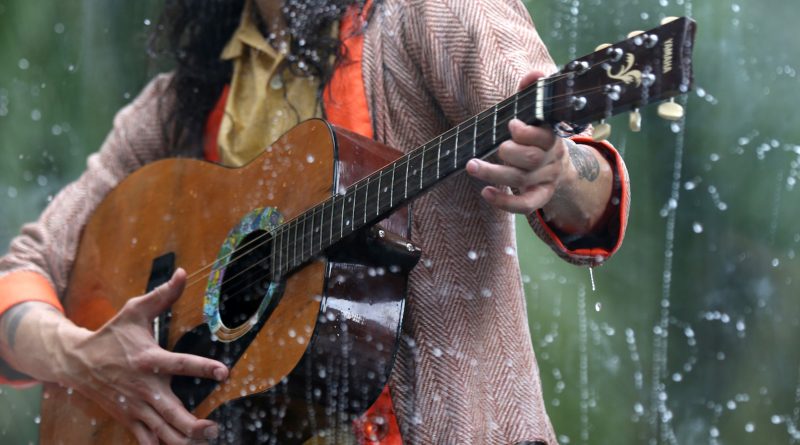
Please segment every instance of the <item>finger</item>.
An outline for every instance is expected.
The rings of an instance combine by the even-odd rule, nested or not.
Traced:
[[[543,207],[551,199],[555,189],[554,185],[550,183],[546,183],[529,189],[524,193],[519,195],[513,195],[505,193],[498,189],[490,186],[483,189],[481,193],[482,197],[490,204],[495,207],[509,212],[523,214],[527,215]]]
[[[174,428],[156,411],[149,405],[142,402],[136,401],[131,403],[131,406],[136,412],[140,421],[146,425],[150,432],[156,435],[160,441],[169,445],[183,445],[188,442],[188,438],[179,431]]]
[[[510,139],[519,144],[538,147],[546,151],[551,150],[556,144],[556,136],[550,128],[539,127],[525,124],[524,122],[518,119],[513,119],[507,124],[511,135]]]
[[[521,80],[518,87],[518,91],[526,87],[534,82],[540,78],[545,76],[544,72],[538,70],[534,70],[526,74]]]
[[[131,306],[142,316],[149,320],[154,318],[168,309],[176,302],[183,292],[186,282],[186,273],[182,268],[178,268],[173,274],[169,281],[157,287],[149,293],[143,296],[134,298],[130,300]]]
[[[517,168],[524,171],[532,171],[539,168],[549,162],[553,162],[553,156],[549,156],[547,152],[537,147],[519,144],[513,141],[507,141],[500,145],[498,152],[499,159],[503,161],[505,165]]]
[[[526,186],[526,172],[515,167],[495,164],[476,159],[473,159],[468,162],[466,169],[470,175],[485,182],[512,187],[519,188]]]
[[[151,352],[151,356],[147,358],[151,363],[144,363],[143,366],[157,372],[169,375],[178,375],[205,378],[220,381],[225,380],[228,376],[228,368],[222,363],[218,361],[190,354],[176,353],[171,352],[161,349],[157,349]]]
[[[158,437],[153,433],[139,421],[134,421],[128,426],[130,430],[140,445],[158,445]]]
[[[219,428],[213,421],[205,419],[199,419],[190,413],[168,387],[158,392],[150,395],[150,402],[154,409],[160,414],[162,418],[176,429],[191,439],[202,440],[218,438]]]

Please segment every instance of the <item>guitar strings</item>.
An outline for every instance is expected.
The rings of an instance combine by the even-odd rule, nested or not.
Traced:
[[[312,244],[315,236],[313,232],[306,236],[305,229],[300,237],[297,237],[297,227],[300,221],[306,223],[311,213],[312,221],[318,207],[322,207],[323,212],[328,202],[332,202],[336,197],[332,197],[308,210],[301,215],[285,223],[272,233],[268,232],[247,243],[247,244],[242,247],[252,244],[260,238],[272,235],[272,237],[267,242],[276,240],[280,234],[282,238],[285,234],[294,227],[295,231],[294,241],[290,241],[285,250],[283,249],[275,249],[273,245],[273,253],[256,262],[256,263],[228,279],[231,286],[240,283],[233,283],[233,281],[240,277],[251,269],[271,260],[278,254],[283,255],[284,252],[288,254],[286,262],[287,268],[292,263],[298,261],[297,249],[299,242],[302,242],[302,247],[300,249],[300,258],[303,258],[306,254],[305,242],[311,238],[309,244]],[[423,156],[426,151],[428,143],[423,145],[408,155],[394,162],[398,165],[392,168],[396,169],[397,167],[409,162],[417,155]],[[333,230],[334,221],[330,219],[330,222],[324,221],[320,224],[318,231],[320,234],[320,247],[324,242],[323,234],[326,228]],[[230,293],[228,298],[234,298],[240,295],[250,287],[252,283],[243,282],[242,285],[234,287],[234,292]],[[511,115],[511,117],[502,119],[499,121],[499,125],[495,126],[480,133],[479,137],[487,136],[491,130],[492,132],[516,117]],[[367,193],[365,200],[370,201],[372,197],[377,198],[381,192],[378,188],[374,194]],[[423,169],[425,166],[430,167],[439,162],[442,158],[436,158],[425,164],[421,164]],[[351,185],[356,190],[362,185],[368,185],[369,181],[362,180]],[[605,87],[604,85],[599,87],[595,87],[585,90],[579,92],[575,92],[570,95],[583,93]],[[405,180],[405,179],[401,177],[398,182],[398,178],[391,183],[392,189]],[[255,249],[264,245],[266,242],[258,244],[248,251],[243,253],[241,256],[243,256]],[[572,107],[571,103],[570,105],[550,110],[553,111],[557,111],[566,109]],[[188,284],[187,287],[206,280],[204,279],[194,281]],[[442,142],[451,140],[451,136],[444,140],[444,135],[452,130],[452,129],[442,135]],[[470,145],[469,142],[454,148],[464,148]],[[292,254],[288,251],[292,247],[294,247],[294,259],[291,259]],[[308,251],[310,255],[314,250],[313,245],[310,245]],[[340,229],[339,237],[343,237],[343,225]],[[282,268],[283,260],[278,267]],[[213,265],[206,266],[203,268],[213,267]],[[553,97],[563,97],[568,95],[563,95],[561,96],[555,96]],[[220,261],[225,258],[220,258],[215,263]],[[350,229],[350,233],[354,232],[355,230]],[[503,109],[504,108],[498,108],[498,112]],[[343,197],[345,195],[336,195],[339,197]],[[520,95],[521,98],[528,94]],[[332,211],[335,204],[334,202],[332,205]],[[558,102],[556,101],[552,101],[553,104]],[[333,239],[328,239],[329,243]],[[192,274],[196,275],[199,271]],[[477,125],[473,123],[468,125]],[[471,128],[468,126],[465,129]],[[368,177],[363,179],[370,179]],[[237,252],[241,250],[242,249],[238,249]],[[300,264],[305,261],[297,263]],[[483,118],[485,121],[486,117]],[[460,134],[461,129],[459,129]],[[359,183],[364,182],[364,184]]]
[[[392,163],[398,164],[393,168],[395,168],[409,162],[419,156],[423,156],[427,151],[429,145],[436,143],[440,144],[446,141],[449,142],[454,137],[456,132],[459,133],[481,123],[485,123],[485,121],[489,116],[478,118],[481,114],[492,111],[492,107],[448,130],[441,135],[441,142],[438,141],[439,137],[435,138],[419,147],[401,158]],[[226,260],[232,255],[270,235],[274,235],[273,240],[279,233],[283,234],[288,227],[303,218],[307,221],[309,212],[314,216],[318,207],[322,207],[322,212],[330,199],[328,199],[316,205],[297,217],[281,225],[278,229],[273,232],[268,232],[250,240],[243,245],[238,247],[236,251],[223,257],[219,258],[212,263],[201,268],[191,273],[187,278],[190,279],[211,268],[222,261]],[[558,102],[556,99],[590,92],[604,88],[608,85],[614,85],[622,82],[594,87],[562,95],[554,96],[548,98],[550,106]],[[527,88],[517,93],[516,103],[521,99],[525,99],[535,92],[533,87],[525,87]],[[356,190],[360,187],[369,183],[371,177],[368,176],[352,184],[349,188]],[[494,131],[503,125],[497,125],[481,133],[478,137],[483,137],[488,135],[489,131]],[[508,103],[503,106],[498,108],[494,114],[507,110],[514,103]],[[426,163],[421,164],[421,168],[429,167],[438,162],[438,158]],[[571,104],[563,107],[551,109],[550,111],[560,111],[571,107]],[[249,251],[242,253],[243,256],[264,244],[256,244]],[[457,147],[454,147],[456,151],[469,145],[468,143]],[[507,124],[510,119],[501,119],[500,124]],[[396,180],[392,185],[393,189],[397,183]],[[560,75],[562,78],[570,73]],[[460,128],[463,123],[466,128]],[[301,253],[306,250],[301,248]],[[197,282],[191,282],[190,286]],[[380,193],[377,191],[376,196]]]
[[[252,240],[245,245],[241,246],[236,252],[240,252],[242,248],[251,245],[261,239],[273,235],[271,239],[275,239],[280,235],[282,236],[287,234],[294,224],[296,224],[304,218],[306,223],[310,215],[313,217],[316,213],[317,208],[321,207],[323,212],[328,203],[333,201],[337,197],[332,197],[313,207],[297,217],[283,224],[273,232],[268,232]],[[410,161],[416,157],[424,155],[427,151],[429,143],[422,146],[395,162],[397,164],[394,168]],[[494,131],[499,127],[508,123],[508,122],[515,117],[512,117],[498,121],[502,125],[494,126],[480,133],[479,137],[483,137],[488,135],[490,131]],[[277,254],[273,253],[255,264],[250,268],[244,269],[241,273],[229,278],[229,280],[235,279],[239,275],[264,262],[272,259]],[[323,221],[317,230],[320,234],[321,247],[323,242],[322,235],[325,231],[324,229],[330,227],[333,223],[333,221],[329,222]],[[231,255],[215,260],[215,262],[200,269],[192,273],[192,278],[205,269],[207,269],[214,266],[221,261],[226,259]],[[370,177],[367,177],[353,184],[350,186],[356,190],[363,185],[369,185],[369,181]],[[290,242],[296,252],[298,240],[304,243],[304,242],[310,238],[304,234],[300,237],[295,236],[295,242]],[[432,166],[441,160],[437,158],[432,160],[426,164],[422,164],[422,168]],[[451,135],[446,138],[445,140],[444,135],[459,127],[456,127],[442,134],[442,142],[452,140]],[[377,197],[381,190],[377,190],[372,194],[368,194],[365,199],[369,200],[373,197]],[[603,86],[600,87],[595,87],[585,90],[571,93],[574,94],[578,94],[605,87]],[[242,257],[254,249],[264,245],[264,243],[260,243],[256,245],[249,251],[242,254]],[[188,283],[187,287],[197,284],[198,282],[205,281],[205,276],[201,280]],[[550,111],[557,111],[569,108],[573,105],[569,105],[567,106],[553,109]],[[305,255],[306,249],[301,247],[301,256]],[[519,94],[519,98],[524,98],[529,93]],[[468,129],[476,124],[467,124],[464,129]],[[480,120],[478,125],[485,122],[486,116]],[[459,148],[467,147],[470,143],[469,142],[458,147]],[[312,241],[315,236],[313,232],[309,234]],[[397,185],[399,181],[395,180],[392,184],[393,187]],[[313,252],[313,245],[310,245],[308,251]],[[289,253],[288,257],[292,256],[287,247],[285,253]],[[287,265],[294,261],[287,259],[286,263]],[[284,253],[282,249],[278,249],[280,254]],[[498,112],[504,109],[505,107],[501,108],[498,108]],[[475,117],[469,120],[475,122]],[[551,102],[555,103],[558,101],[553,101]],[[437,137],[434,141],[438,141]],[[295,254],[295,262],[297,258]],[[402,177],[400,181],[404,180]],[[340,197],[343,195],[336,195]]]
[[[571,75],[575,75],[575,72],[566,72],[560,71],[550,76],[546,77],[542,87],[548,87],[565,78]],[[516,98],[515,101],[527,98],[531,93],[535,93],[539,86],[534,82],[515,94]],[[205,266],[189,274],[186,278],[192,278],[196,275],[201,273],[210,268],[214,267],[215,263],[225,260],[234,253],[224,256],[226,257],[219,258],[213,263]],[[598,66],[612,60],[610,57],[598,61],[586,68],[583,73],[578,75],[585,74],[593,70]],[[565,96],[590,92],[598,87],[594,87],[589,89],[570,93],[559,96],[552,96],[548,99],[554,103],[553,99],[558,99]],[[490,111],[494,107],[489,107],[471,118],[461,123],[453,128],[460,128],[461,124],[466,124],[482,114]],[[259,237],[254,238],[244,245],[240,246],[240,249],[243,248],[270,234],[266,234]],[[429,141],[418,148],[425,148],[430,144],[434,143],[438,137]],[[369,178],[363,178],[352,185],[350,187],[358,187],[359,183]],[[442,136],[451,132],[452,128],[442,134]],[[503,110],[508,104],[496,110],[497,111]],[[552,110],[557,111],[565,108]],[[480,135],[485,137],[485,134]],[[292,221],[288,221],[287,224]]]

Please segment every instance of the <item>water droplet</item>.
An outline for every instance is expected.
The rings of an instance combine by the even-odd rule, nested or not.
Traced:
[[[748,422],[745,426],[744,428],[746,432],[751,433],[755,431],[755,426],[752,422]]]
[[[700,223],[696,222],[694,222],[692,226],[692,229],[694,233],[699,234],[703,232],[703,227]]]
[[[511,246],[507,246],[505,249],[505,253],[510,256],[514,256],[516,253],[515,248]]]
[[[306,160],[309,164],[313,163],[315,160],[314,156],[310,154],[308,156],[307,154]]]
[[[681,382],[683,378],[682,374],[678,373],[674,373],[672,376],[672,380],[675,382]]]
[[[478,257],[478,255],[476,251],[470,250],[467,255],[469,259],[475,261]]]
[[[712,427],[709,432],[709,434],[712,438],[716,438],[719,437],[719,432],[718,428],[714,427]]]
[[[143,22],[145,26],[150,26],[151,24],[151,20],[146,18]]]
[[[593,268],[591,267],[589,267],[589,271],[591,286],[592,291],[595,292],[596,290],[595,281],[593,273]],[[599,309],[595,309],[598,310],[599,312]]]
[[[296,331],[292,328],[291,327],[288,331],[288,336],[291,338],[295,338],[297,334],[296,335]]]
[[[443,353],[441,349],[437,347],[435,347],[432,349],[432,353],[436,358],[441,357]]]
[[[781,423],[782,422],[782,418],[778,415],[772,415],[771,418],[771,423],[776,425]]]
[[[34,423],[38,425],[39,424],[41,423],[41,418],[38,414],[34,419]]]
[[[734,3],[734,4],[731,5],[731,10],[735,13],[736,13],[740,12],[740,5]]]
[[[117,399],[120,404],[124,404],[126,401],[126,397],[123,395],[119,395]]]
[[[33,109],[31,112],[31,118],[33,121],[37,121],[41,120],[42,115],[40,110],[36,109]]]
[[[27,70],[30,66],[30,64],[28,60],[24,58],[21,58],[18,62],[18,67],[22,70]]]
[[[58,34],[62,34],[65,30],[65,25],[62,23],[56,23],[54,26],[54,32]]]
[[[596,312],[600,312],[602,308],[602,304],[600,302],[596,302],[594,307]]]

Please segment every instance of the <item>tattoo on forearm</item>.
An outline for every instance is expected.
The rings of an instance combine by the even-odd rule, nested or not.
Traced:
[[[9,349],[13,350],[14,348],[17,331],[22,320],[29,311],[35,307],[35,304],[25,303],[21,303],[9,309],[3,316],[0,325],[3,329],[4,336],[3,340]],[[58,312],[55,308],[50,307],[48,310],[52,310]]]
[[[570,159],[580,178],[592,182],[598,178],[600,170],[600,164],[589,148],[581,146],[568,139],[564,139],[568,147]]]

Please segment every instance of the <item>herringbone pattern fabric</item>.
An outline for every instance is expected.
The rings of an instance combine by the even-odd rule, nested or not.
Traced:
[[[544,407],[539,375],[531,343],[517,257],[513,216],[488,206],[478,195],[482,186],[462,173],[448,180],[414,203],[413,238],[425,251],[424,259],[412,274],[404,336],[391,381],[392,394],[405,443],[456,444],[509,444],[524,440],[541,440],[553,445],[557,442]],[[364,61],[366,86],[378,138],[396,148],[408,150],[514,93],[522,76],[534,68],[550,73],[556,70],[523,5],[517,0],[384,0],[366,30]]]

